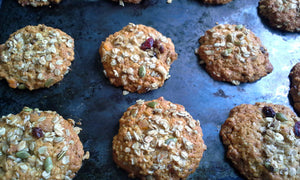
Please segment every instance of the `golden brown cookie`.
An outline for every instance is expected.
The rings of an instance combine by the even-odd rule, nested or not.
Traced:
[[[247,29],[242,25],[232,25],[226,24],[224,25],[219,25],[205,32],[205,35],[200,38],[200,45],[198,52],[202,63],[205,63],[205,67],[207,71],[212,77],[214,79],[218,81],[226,81],[236,85],[238,85],[242,82],[253,82],[273,71],[273,66],[269,61],[267,49],[262,44],[259,38],[254,35],[254,33]]]
[[[88,158],[88,153],[84,155],[83,147],[78,135],[82,128],[74,127],[74,121],[70,119],[66,120],[55,112],[51,111],[41,111],[38,109],[32,109],[25,107],[20,113],[15,115],[11,114],[4,116],[0,119],[0,175],[1,179],[70,179],[74,177],[76,172],[80,169],[83,159]]]
[[[118,134],[113,139],[113,158],[117,165],[126,170],[133,179],[135,177],[143,179],[170,179],[177,180],[188,177],[188,175],[194,172],[198,166],[206,147],[202,138],[203,136],[199,121],[194,120],[190,114],[186,112],[183,106],[169,102],[161,97],[156,100],[144,102],[143,100],[138,100],[136,104],[128,108],[119,122],[120,126]]]
[[[268,20],[270,25],[276,28],[292,32],[299,32],[300,30],[300,14],[299,10],[300,6],[300,1],[298,0],[260,0],[259,5],[259,14],[263,17]]]
[[[29,5],[30,5],[34,7],[42,6],[46,6],[50,4],[51,3],[55,3],[57,4],[61,2],[63,0],[18,0],[18,3],[22,5],[22,6]]]
[[[99,50],[104,70],[105,77],[108,77],[111,83],[116,86],[121,86],[126,90],[130,92],[135,92],[142,93],[159,88],[164,84],[164,81],[170,77],[169,72],[170,66],[173,61],[177,59],[177,53],[175,52],[175,48],[170,38],[164,36],[154,28],[142,25],[136,25],[131,23],[126,26],[120,31],[108,37],[101,45]]]
[[[237,106],[231,110],[228,118],[222,126],[220,133],[224,144],[227,148],[227,156],[232,162],[235,168],[248,179],[265,180],[270,179],[275,180],[281,180],[285,179],[294,180],[299,179],[300,175],[300,118],[295,115],[291,109],[282,105],[277,105],[269,103],[256,103],[255,105],[245,104]]]
[[[293,106],[295,110],[299,115],[300,113],[300,63],[297,63],[292,69],[289,75],[291,82],[291,87],[290,92],[289,92],[292,98],[293,102]]]
[[[51,86],[56,83],[62,80],[65,74],[69,73],[69,67],[74,59],[74,40],[70,36],[58,29],[56,29],[42,25],[36,26],[27,26],[13,33],[5,43],[5,44],[0,45],[0,78],[5,78],[7,81],[10,87],[15,88],[32,90]]]
[[[204,3],[211,4],[225,4],[230,2],[233,0],[203,0]]]

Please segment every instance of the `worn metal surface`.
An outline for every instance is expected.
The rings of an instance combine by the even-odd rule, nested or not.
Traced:
[[[258,0],[235,0],[228,4],[220,6],[208,6],[203,4],[198,0],[173,0],[173,4],[168,4],[163,0],[145,0],[141,5],[128,5],[122,7],[108,0],[64,0],[61,4],[43,8],[21,7],[16,0],[4,0],[0,10],[0,43],[4,43],[11,33],[27,25],[36,25],[40,23],[59,28],[72,36],[75,40],[75,60],[71,66],[72,70],[60,83],[48,89],[29,91],[16,90],[9,88],[5,80],[0,81],[0,116],[10,113],[18,113],[24,106],[37,107],[43,110],[54,110],[66,118],[72,118],[77,121],[82,121],[83,130],[80,136],[86,150],[90,151],[92,157],[86,161],[75,179],[127,179],[127,173],[117,168],[112,159],[111,142],[118,129],[118,121],[124,111],[138,99],[144,99],[149,100],[163,96],[172,102],[184,105],[194,118],[200,120],[204,135],[204,139],[208,148],[196,172],[189,177],[193,179],[242,179],[226,159],[224,148],[219,137],[220,126],[226,119],[231,108],[242,103],[253,103],[263,101],[278,103],[290,106],[288,97],[289,83],[288,75],[291,68],[295,63],[300,61],[300,34],[287,33],[271,29],[261,19],[257,13]],[[170,71],[171,77],[162,88],[145,94],[132,93],[126,96],[122,96],[122,90],[111,85],[102,72],[103,68],[99,60],[98,49],[101,42],[109,35],[119,30],[130,22],[139,23],[154,27],[166,36],[171,37],[179,54],[178,60],[173,63]],[[256,82],[236,86],[226,83],[214,81],[199,64],[199,60],[193,51],[199,46],[198,40],[206,30],[215,26],[216,22],[223,23],[244,24],[258,36],[270,52],[270,60],[274,67],[274,72]]]

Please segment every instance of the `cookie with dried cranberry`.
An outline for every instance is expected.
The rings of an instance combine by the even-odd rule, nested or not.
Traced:
[[[164,81],[170,77],[169,72],[170,66],[177,57],[174,45],[171,40],[171,39],[164,36],[159,32],[153,28],[139,24],[137,25],[130,23],[121,30],[110,36],[101,44],[99,51],[104,69],[105,76],[108,77],[111,83],[116,86],[121,86],[126,90],[130,92],[135,92],[142,93],[159,88],[164,84]]]
[[[125,170],[129,173],[129,177],[144,179],[183,179],[195,171],[198,166],[206,147],[202,138],[203,136],[199,121],[194,120],[190,114],[185,109],[182,105],[174,104],[161,97],[155,100],[145,102],[139,99],[136,104],[129,107],[120,120],[120,126],[118,134],[113,139],[113,158],[117,165]]]
[[[300,32],[300,16],[299,11],[300,1],[298,0],[260,0],[259,5],[259,14],[268,21],[271,26],[275,28],[287,31],[294,32]]]
[[[297,63],[292,69],[289,75],[291,83],[290,87],[291,87],[289,94],[291,95],[293,103],[293,106],[295,110],[299,115],[300,113],[300,63]]]
[[[300,122],[300,118],[295,115],[292,110],[285,106],[268,103],[257,103],[254,105],[248,104],[244,104],[237,106],[231,110],[228,118],[222,126],[221,128],[220,135],[222,137],[223,143],[227,148],[227,156],[232,162],[234,167],[243,175],[248,179],[283,179],[287,179],[294,180],[299,179],[300,175]]]
[[[230,2],[233,0],[203,0],[204,3],[211,4],[225,4]]]
[[[60,30],[43,25],[39,25],[37,26],[27,26],[13,33],[5,43],[5,44],[0,45],[0,78],[5,78],[11,88],[27,89],[32,90],[42,88],[49,87],[62,80],[65,74],[69,73],[69,67],[74,59],[74,39]]]
[[[230,82],[235,85],[239,85],[242,82],[253,82],[263,77],[272,72],[273,68],[272,64],[269,61],[267,49],[262,44],[259,38],[255,36],[253,32],[241,25],[233,25],[225,24],[216,26],[205,32],[205,35],[200,38],[200,45],[198,52],[201,62],[205,64],[205,68],[212,78],[218,81],[225,81]]]
[[[57,4],[61,2],[63,0],[18,0],[18,3],[22,5],[22,6],[29,5],[30,5],[34,7],[43,6],[47,6],[51,4],[52,3],[53,3]]]
[[[83,159],[88,158],[88,152],[84,155],[83,147],[78,135],[82,128],[74,127],[74,121],[70,119],[66,120],[54,111],[41,111],[38,109],[32,109],[25,107],[21,112],[15,115],[11,114],[2,117],[0,120],[0,174],[1,179],[70,179],[74,177],[76,172],[81,168]]]

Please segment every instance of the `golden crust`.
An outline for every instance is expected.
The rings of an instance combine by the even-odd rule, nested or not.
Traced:
[[[300,120],[293,112],[292,110],[284,106],[267,103],[256,103],[256,105],[244,104],[237,106],[231,110],[228,118],[222,126],[220,133],[224,144],[227,148],[227,156],[232,162],[235,168],[248,179],[259,179],[263,180],[270,179],[287,179],[294,180],[299,179],[299,168],[300,138],[295,135],[294,128],[295,123]],[[269,106],[277,113],[282,113],[287,118],[283,120],[276,117],[277,118],[266,118],[262,110],[264,106]]]
[[[30,5],[34,7],[42,6],[46,6],[50,4],[50,3],[54,3],[58,4],[63,0],[48,0],[44,1],[38,0],[18,0],[18,3],[22,5],[22,6],[29,5]]]
[[[232,25],[226,24],[216,26],[210,30],[206,31],[205,35],[200,38],[200,45],[198,52],[200,58],[204,64],[207,71],[213,79],[220,81],[226,81],[238,85],[242,82],[253,82],[273,71],[273,67],[268,58],[268,53],[266,49],[262,44],[259,38],[255,36],[252,32],[241,25]]]
[[[291,87],[290,92],[289,92],[292,98],[293,102],[293,106],[295,110],[299,115],[300,113],[300,63],[297,63],[292,69],[289,75],[291,82]]]
[[[171,39],[164,36],[154,28],[142,25],[136,25],[131,23],[122,29],[122,30],[111,35],[101,44],[99,51],[104,69],[104,73],[109,79],[111,83],[116,86],[121,86],[126,90],[130,92],[135,92],[142,93],[159,88],[163,85],[165,80],[169,78],[169,72],[170,66],[177,58],[174,45],[171,40]],[[142,50],[141,46],[149,37],[158,41],[164,50],[160,52],[158,49],[153,47],[147,50]],[[140,73],[143,69],[142,76]]]
[[[25,107],[19,114],[15,115],[10,114],[7,116],[3,116],[0,120],[0,147],[1,151],[0,162],[0,176],[4,179],[46,179],[58,179],[73,178],[75,174],[81,167],[84,153],[82,144],[78,136],[81,129],[77,127],[74,127],[74,121],[70,119],[66,120],[55,112],[51,111],[41,111],[37,109],[32,110],[32,109]],[[38,138],[34,135],[33,128],[40,128],[45,136]],[[51,157],[53,167],[48,173],[46,170],[46,159]],[[17,154],[23,151],[29,153],[29,157],[25,158]],[[65,155],[59,158],[58,154],[64,151]]]
[[[270,25],[276,28],[287,31],[294,32],[300,32],[300,16],[299,11],[300,1],[298,0],[260,0],[259,5],[259,14],[268,20]]]
[[[15,88],[32,90],[47,87],[49,87],[62,80],[65,74],[69,73],[69,67],[74,59],[74,41],[70,36],[58,29],[56,29],[42,25],[36,26],[27,26],[13,33],[5,43],[0,46],[0,78],[5,78],[7,81],[10,87]]]
[[[136,104],[128,108],[120,120],[120,126],[118,134],[113,139],[113,158],[117,165],[124,169],[128,172],[130,177],[137,177],[143,179],[147,178],[164,179],[176,179],[185,178],[196,170],[202,157],[203,153],[206,149],[202,136],[203,136],[199,121],[195,121],[182,105],[173,104],[161,97],[156,100],[144,102],[143,100],[138,100]]]

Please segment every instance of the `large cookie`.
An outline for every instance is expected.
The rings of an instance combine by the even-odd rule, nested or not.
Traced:
[[[300,118],[295,115],[292,110],[284,106],[267,103],[256,103],[255,105],[243,104],[236,107],[231,110],[228,118],[222,126],[220,133],[224,144],[227,148],[227,156],[232,162],[235,168],[248,179],[266,180],[270,179],[279,180],[284,179],[295,180],[299,180],[300,174]]]
[[[156,100],[144,102],[143,100],[138,100],[136,104],[128,108],[120,120],[120,126],[118,134],[113,139],[113,158],[117,165],[124,169],[128,172],[130,177],[135,177],[143,179],[180,179],[185,178],[190,174],[194,172],[198,166],[206,146],[202,138],[203,136],[199,121],[195,121],[189,113],[185,111],[184,107],[167,101],[161,97]]]
[[[77,127],[74,127],[74,121],[70,119],[66,120],[55,112],[51,111],[41,111],[38,109],[32,109],[25,107],[20,113],[15,115],[11,114],[4,116],[0,119],[0,179],[51,179],[72,179],[81,166],[83,158],[88,158],[88,153],[85,157],[84,155],[83,147],[78,135],[81,129]]]
[[[70,36],[58,29],[56,29],[42,25],[36,26],[27,26],[13,33],[5,43],[5,44],[0,45],[0,78],[5,78],[7,81],[10,87],[15,88],[24,89],[26,88],[30,90],[49,87],[63,79],[64,75],[69,72],[69,67],[74,59],[74,40]]]
[[[211,4],[225,4],[230,2],[233,0],[203,0],[204,3]]]
[[[126,91],[142,93],[159,88],[164,84],[164,81],[170,77],[169,72],[170,66],[173,61],[177,59],[177,53],[175,52],[175,48],[170,38],[164,36],[154,28],[142,25],[136,25],[131,23],[126,26],[120,31],[108,37],[101,45],[99,51],[104,69],[104,73],[109,79],[111,83],[116,86],[123,86]]]
[[[18,0],[18,3],[22,5],[22,6],[29,5],[30,5],[34,7],[42,6],[46,6],[50,4],[51,3],[55,3],[57,4],[61,2],[63,0]]]
[[[226,81],[238,85],[242,82],[253,82],[273,71],[273,66],[269,61],[267,49],[262,44],[259,38],[254,35],[254,33],[247,29],[242,25],[232,25],[226,24],[224,25],[219,25],[205,32],[205,35],[200,38],[200,45],[198,52],[200,58],[205,65],[207,72],[211,75],[213,79],[220,81]]]
[[[291,82],[291,86],[290,92],[289,92],[291,96],[293,101],[293,105],[295,110],[299,115],[300,113],[300,63],[297,63],[292,69],[289,75]]]
[[[300,30],[300,11],[299,13],[300,1],[298,0],[260,0],[259,5],[259,14],[268,20],[270,25],[276,28],[292,32],[296,31],[299,32]]]

